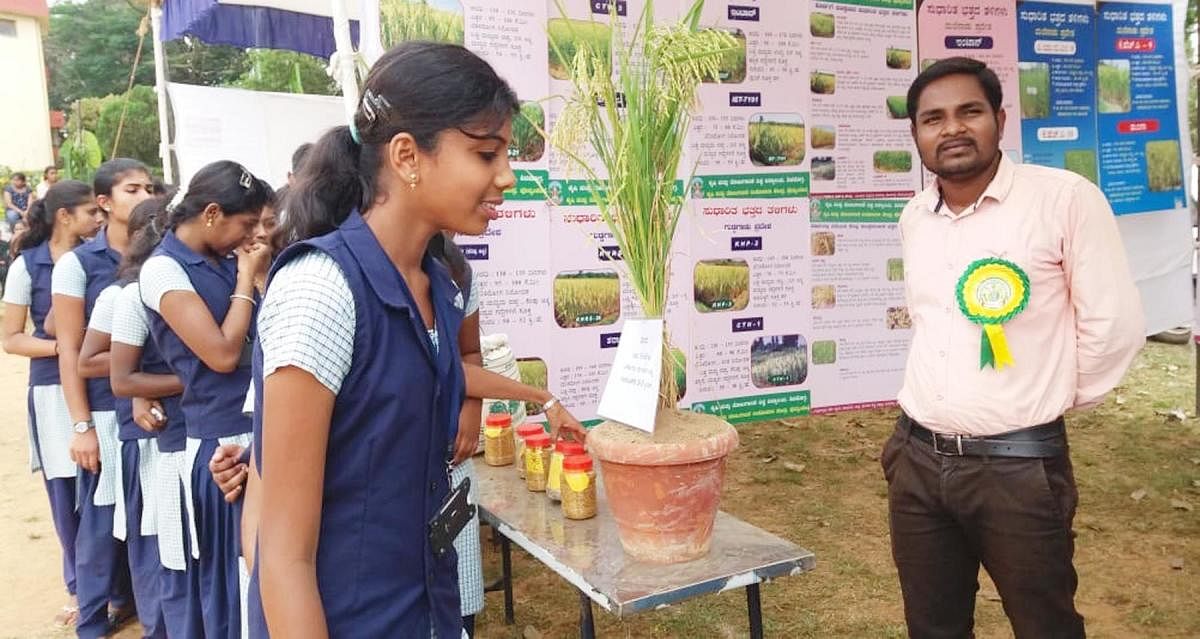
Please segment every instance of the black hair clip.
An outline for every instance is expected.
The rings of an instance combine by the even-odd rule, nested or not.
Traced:
[[[243,168],[241,176],[239,180],[239,184],[245,189],[249,190],[253,184],[253,179],[249,172],[244,169]]]
[[[368,89],[363,93],[362,107],[364,115],[368,121],[368,123],[373,125],[378,118],[382,117],[386,118],[388,110],[393,107],[387,99],[370,89]]]

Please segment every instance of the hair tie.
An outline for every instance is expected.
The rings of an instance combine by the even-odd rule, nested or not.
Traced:
[[[351,137],[354,143],[362,147],[362,140],[356,124],[353,119],[352,119],[349,125],[349,129]]]
[[[186,191],[184,187],[180,187],[176,192],[168,204],[165,209],[168,214],[172,214],[182,203],[186,196]]]

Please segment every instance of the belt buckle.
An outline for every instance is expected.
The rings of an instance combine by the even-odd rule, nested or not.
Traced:
[[[933,442],[933,447],[936,454],[947,456],[963,456],[963,451],[962,444],[963,436],[958,434],[949,435],[938,433],[934,433]],[[947,450],[942,448],[941,442],[953,442],[953,446]]]

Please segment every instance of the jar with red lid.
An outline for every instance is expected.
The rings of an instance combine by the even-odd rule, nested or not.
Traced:
[[[564,458],[571,455],[581,455],[585,453],[584,446],[577,442],[559,439],[551,456],[546,489],[547,496],[554,501],[561,501],[561,491],[560,487]]]
[[[525,459],[524,455],[525,449],[525,440],[530,436],[545,433],[545,429],[541,424],[533,422],[527,422],[518,426],[514,434],[515,454],[515,459],[519,477],[525,478],[526,474]]]
[[[533,492],[545,492],[551,453],[551,444],[549,435],[544,433],[532,435],[525,439],[526,483],[527,489]]]
[[[512,435],[511,422],[511,415],[499,412],[490,414],[486,418],[484,430],[484,462],[491,466],[505,466],[513,463],[515,452],[515,446]]]
[[[561,482],[561,500],[564,517],[577,521],[594,517],[597,511],[597,496],[596,477],[591,456],[584,454],[568,456],[564,458]]]

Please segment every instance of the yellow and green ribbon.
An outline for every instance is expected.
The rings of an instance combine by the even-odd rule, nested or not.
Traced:
[[[968,320],[981,326],[981,343],[980,368],[991,366],[997,370],[1015,365],[1002,325],[1024,311],[1030,299],[1030,287],[1028,275],[1017,265],[1009,261],[997,258],[984,258],[970,264],[957,283],[956,295],[960,310]]]

